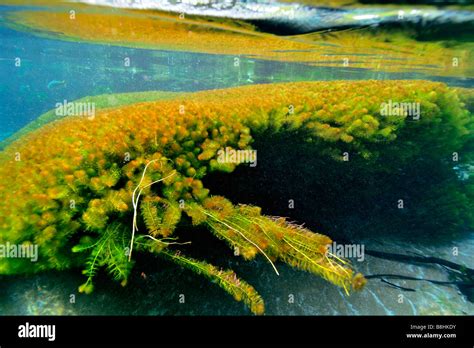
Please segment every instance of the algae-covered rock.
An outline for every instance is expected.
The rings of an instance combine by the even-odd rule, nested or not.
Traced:
[[[201,181],[211,171],[232,172],[243,163],[231,159],[238,153],[253,154],[253,144],[267,144],[256,149],[263,154],[285,136],[301,146],[300,151],[307,151],[325,159],[326,168],[318,168],[319,176],[328,173],[349,158],[352,167],[346,177],[365,175],[369,178],[386,174],[390,191],[397,180],[396,172],[415,172],[428,167],[437,184],[420,193],[437,199],[426,206],[439,206],[453,214],[442,220],[442,228],[457,230],[473,225],[473,193],[471,179],[459,180],[454,166],[472,162],[472,116],[460,100],[457,92],[440,83],[421,81],[377,81],[349,82],[338,81],[260,85],[193,93],[170,99],[100,110],[94,118],[72,116],[63,118],[27,133],[10,144],[0,155],[0,243],[39,245],[39,262],[16,258],[0,258],[0,274],[13,274],[81,266],[88,280],[79,289],[87,294],[93,290],[93,278],[102,266],[125,286],[133,264],[133,254],[137,252],[153,252],[205,276],[248,305],[252,312],[259,314],[264,312],[263,300],[252,286],[237,278],[235,273],[182,255],[176,232],[183,220],[205,227],[214,235],[225,242],[240,256],[249,261],[260,254],[278,274],[278,261],[321,276],[349,292],[362,287],[366,279],[354,271],[348,261],[329,253],[330,238],[310,231],[283,218],[265,216],[257,206],[239,204],[211,193]],[[378,191],[363,186],[363,201],[377,201]],[[396,103],[419,105],[420,114],[411,115],[410,109],[395,109]],[[408,224],[416,227],[417,219],[427,218],[418,212],[409,216]],[[453,164],[453,152],[458,153],[460,160]]]

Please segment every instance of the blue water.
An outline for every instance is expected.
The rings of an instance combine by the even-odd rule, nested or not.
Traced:
[[[128,48],[111,45],[80,43],[48,39],[6,28],[0,23],[0,113],[2,121],[0,125],[0,142],[45,112],[54,108],[56,103],[100,94],[156,90],[171,91],[195,91],[229,87],[248,84],[313,80],[400,79],[431,79],[458,86],[474,86],[474,79],[431,77],[421,72],[391,73],[344,67],[311,66],[303,64],[260,60],[244,57]],[[66,82],[48,89],[48,85],[53,80]],[[21,67],[15,67],[15,57],[21,58]],[[3,11],[13,8],[0,6],[0,20]],[[130,58],[130,66],[125,66],[125,58]],[[239,66],[235,66],[235,58],[239,58]]]

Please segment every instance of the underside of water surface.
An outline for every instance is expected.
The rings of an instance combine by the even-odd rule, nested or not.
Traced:
[[[87,0],[74,2],[9,0],[0,2],[0,283],[0,315],[474,315],[474,64],[474,7],[467,1],[267,1],[129,1]]]

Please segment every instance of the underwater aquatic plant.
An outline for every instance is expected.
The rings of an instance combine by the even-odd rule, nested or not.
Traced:
[[[124,93],[104,94],[93,96],[87,96],[74,101],[74,103],[86,103],[93,104],[96,109],[100,109],[109,108],[132,104],[141,102],[175,98],[179,96],[185,95],[185,93],[179,92],[157,91],[146,91],[144,92],[132,92]],[[56,108],[41,115],[11,136],[1,141],[0,142],[0,150],[21,136],[41,127],[46,124],[65,117],[58,115]]]
[[[55,121],[24,135],[9,145],[0,155],[0,243],[39,244],[39,262],[33,263],[23,259],[0,259],[0,274],[13,274],[83,266],[87,280],[79,289],[87,294],[93,290],[93,279],[99,269],[105,266],[115,279],[125,284],[133,266],[132,252],[152,252],[203,275],[246,304],[253,313],[260,314],[264,311],[263,300],[251,285],[238,278],[232,270],[224,270],[182,254],[176,232],[181,222],[187,218],[196,226],[205,226],[214,235],[225,242],[247,261],[261,254],[278,274],[278,261],[314,273],[343,288],[347,293],[364,285],[365,279],[354,271],[349,262],[327,252],[331,239],[290,222],[283,218],[265,216],[257,206],[235,204],[221,196],[211,195],[201,180],[211,171],[231,173],[240,164],[218,162],[218,150],[223,149],[250,150],[255,139],[287,134],[336,163],[342,161],[346,151],[365,162],[384,156],[404,166],[418,156],[420,151],[413,142],[423,144],[434,135],[441,145],[429,154],[434,157],[464,147],[471,139],[472,119],[456,93],[442,84],[423,81],[383,81],[345,82],[337,81],[260,85],[193,93],[167,100],[142,103],[102,110],[95,118],[69,117]],[[421,103],[424,111],[420,122],[410,122],[407,116],[380,116],[380,104],[389,99],[404,101],[415,100]],[[458,212],[465,221],[472,219],[472,210]]]

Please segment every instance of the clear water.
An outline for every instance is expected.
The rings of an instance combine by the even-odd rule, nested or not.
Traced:
[[[2,25],[0,20],[0,102],[0,114],[2,118],[0,125],[0,141],[17,131],[43,113],[54,108],[55,104],[64,100],[72,101],[81,97],[112,93],[159,90],[168,91],[196,91],[230,87],[249,84],[298,81],[380,79],[429,79],[443,82],[456,86],[473,86],[474,80],[467,78],[430,76],[428,71],[393,73],[347,67],[343,69],[334,67],[312,66],[303,64],[260,60],[240,56],[239,67],[234,67],[234,56],[139,49],[109,45],[84,43],[47,39],[28,33],[12,30]],[[0,6],[0,18],[7,10],[12,11],[11,7]],[[15,66],[15,57],[21,57],[21,68]],[[125,57],[130,58],[130,67],[123,66]],[[64,81],[64,84],[58,84],[48,87],[51,81]]]
[[[14,315],[205,315],[249,315],[248,310],[216,286],[211,286],[207,280],[158,258],[145,258],[138,261],[128,285],[124,288],[105,277],[100,277],[93,295],[78,294],[77,287],[85,281],[79,271],[49,272],[43,274],[3,278],[0,290],[0,313]],[[407,292],[387,285],[376,279],[370,280],[363,291],[346,296],[342,290],[313,275],[292,269],[282,264],[277,265],[281,276],[276,275],[270,265],[262,258],[249,262],[239,260],[228,254],[223,265],[234,269],[241,277],[253,285],[265,300],[266,315],[462,315],[474,313],[474,305],[453,286],[442,286],[420,281],[392,281],[397,285],[417,290],[413,292]],[[366,248],[404,254],[433,255],[473,267],[474,233],[469,239],[454,242],[448,245],[433,246],[415,245],[398,241],[364,241]],[[400,274],[420,278],[449,281],[446,271],[441,266],[427,265],[411,265],[367,256],[363,262],[352,260],[357,270],[366,274]],[[459,256],[452,256],[452,248],[461,246]],[[185,295],[185,303],[180,303],[180,295]],[[70,302],[74,294],[74,303]],[[220,264],[217,259],[213,263]]]

